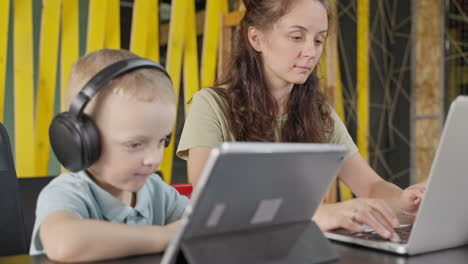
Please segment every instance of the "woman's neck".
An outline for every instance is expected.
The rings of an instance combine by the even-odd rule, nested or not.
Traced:
[[[294,84],[290,83],[286,83],[282,85],[275,85],[269,84],[269,90],[271,94],[276,102],[278,106],[278,111],[277,115],[279,116],[287,114],[288,108],[287,109],[288,100],[293,88]]]

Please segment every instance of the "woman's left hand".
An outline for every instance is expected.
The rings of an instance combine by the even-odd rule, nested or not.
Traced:
[[[426,187],[426,181],[423,181],[423,182],[416,184],[410,186],[404,190],[401,194],[399,203],[400,205],[400,209],[403,214],[415,217],[422,199],[423,198]]]

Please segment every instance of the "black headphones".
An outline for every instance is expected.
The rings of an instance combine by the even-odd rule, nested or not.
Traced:
[[[169,75],[162,65],[150,60],[141,58],[133,58],[116,62],[105,68],[91,78],[72,101],[68,112],[59,113],[53,120],[49,128],[49,138],[53,151],[60,162],[69,171],[76,172],[87,168],[97,161],[101,153],[101,143],[98,129],[91,118],[83,113],[84,109],[94,95],[106,84],[111,80],[119,76],[134,70],[142,68],[152,68],[158,70],[166,75],[170,79]]]

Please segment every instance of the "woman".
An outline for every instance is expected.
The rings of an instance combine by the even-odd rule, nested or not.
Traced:
[[[319,207],[313,218],[320,228],[325,231],[337,228],[343,228],[355,232],[363,231],[362,224],[366,224],[375,229],[378,234],[397,243],[400,239],[393,229],[399,226],[400,220],[412,221],[417,210],[424,191],[424,184],[415,185],[403,190],[391,183],[385,181],[374,172],[361,156],[346,129],[334,111],[328,105],[325,97],[319,90],[316,67],[323,50],[323,44],[330,30],[329,22],[330,16],[329,6],[326,0],[244,0],[246,12],[241,24],[235,52],[225,79],[218,88],[205,88],[194,95],[181,138],[177,153],[181,158],[188,159],[189,178],[196,184],[211,149],[223,141],[264,141],[332,143],[346,145],[348,151],[338,176],[353,192],[358,198],[335,204],[324,204]]]

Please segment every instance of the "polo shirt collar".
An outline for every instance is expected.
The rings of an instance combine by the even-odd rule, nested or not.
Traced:
[[[143,187],[138,191],[136,195],[137,203],[133,209],[131,206],[125,204],[113,196],[108,192],[95,183],[91,178],[86,171],[78,171],[79,176],[86,180],[88,183],[97,203],[100,208],[103,215],[108,220],[122,223],[130,215],[135,214],[135,211],[141,214],[143,217],[148,218],[149,216],[149,208],[151,198],[148,189],[146,182]]]

